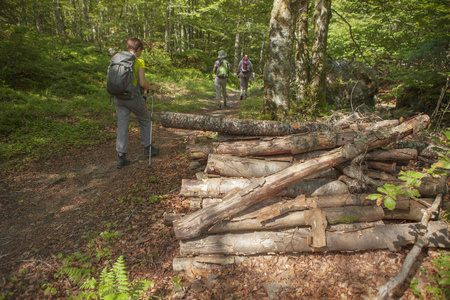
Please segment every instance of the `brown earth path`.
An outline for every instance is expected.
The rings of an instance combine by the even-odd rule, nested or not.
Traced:
[[[104,267],[107,260],[115,261],[120,255],[124,256],[130,280],[146,278],[156,283],[147,293],[165,299],[372,299],[387,278],[396,274],[408,249],[399,252],[381,251],[368,251],[353,253],[292,254],[250,257],[239,265],[219,270],[194,270],[176,273],[172,269],[172,259],[179,254],[179,245],[172,228],[164,226],[163,212],[187,213],[189,209],[187,201],[177,196],[183,178],[195,178],[185,154],[187,139],[198,136],[208,137],[210,133],[163,128],[156,120],[152,129],[155,145],[161,148],[160,154],[152,159],[152,167],[148,169],[148,160],[140,159],[141,153],[139,128],[130,131],[129,156],[134,163],[120,170],[115,168],[116,156],[114,139],[84,151],[74,150],[44,162],[38,162],[14,172],[3,172],[0,181],[0,299],[54,299],[68,299],[78,287],[65,276],[53,277],[65,264],[63,258],[77,252],[91,258],[91,264],[98,274]],[[433,271],[431,258],[437,256],[437,252],[429,250],[420,256],[419,261],[411,275],[418,280],[418,286],[423,292]],[[230,96],[227,109],[203,112],[212,115],[236,116],[239,100],[237,91]],[[395,298],[414,299],[412,288],[405,282],[395,294]],[[44,291],[49,287],[54,288],[53,293]],[[420,272],[418,268],[427,268],[426,272]]]

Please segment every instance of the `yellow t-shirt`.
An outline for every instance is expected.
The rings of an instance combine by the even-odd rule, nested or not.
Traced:
[[[135,71],[135,77],[133,81],[133,84],[136,85],[138,84],[138,71],[142,68],[146,69],[145,68],[145,63],[143,59],[137,58],[135,61],[134,67]]]

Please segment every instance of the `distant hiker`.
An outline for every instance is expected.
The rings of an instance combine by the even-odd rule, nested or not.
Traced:
[[[222,93],[224,106],[228,105],[227,104],[227,93],[226,91],[227,79],[229,75],[230,68],[230,64],[226,59],[227,55],[224,50],[220,50],[218,57],[220,59],[215,62],[213,71],[215,75],[215,80],[216,98],[217,104],[219,109],[221,109],[221,95]]]
[[[137,118],[140,126],[141,138],[141,143],[144,149],[144,156],[149,158],[150,147],[152,147],[151,152],[153,156],[159,154],[159,149],[150,145],[150,116],[144,96],[145,89],[153,91],[157,89],[156,85],[147,83],[145,79],[145,64],[144,60],[140,59],[144,47],[142,41],[137,38],[131,38],[127,40],[128,52],[122,52],[115,55],[122,54],[122,57],[129,56],[133,67],[133,86],[135,87],[131,95],[127,97],[115,96],[115,104],[118,121],[117,120],[118,128],[117,132],[116,149],[118,153],[118,158],[116,166],[119,169],[131,163],[130,160],[126,158],[130,118],[130,113],[133,113]]]
[[[245,55],[241,60],[239,64],[238,69],[236,72],[240,80],[240,100],[242,100],[245,95],[245,99],[248,95],[248,93],[247,95],[249,79],[251,78],[253,70],[253,66],[247,55]]]

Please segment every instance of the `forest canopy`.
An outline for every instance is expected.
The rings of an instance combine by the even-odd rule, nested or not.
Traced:
[[[84,45],[87,51],[99,51],[99,55],[109,55],[108,50],[124,50],[125,40],[133,35],[144,40],[147,49],[155,52],[150,63],[161,64],[155,70],[169,75],[172,68],[194,68],[206,74],[211,72],[213,62],[219,50],[225,50],[234,69],[243,55],[249,55],[258,75],[262,75],[268,59],[267,54],[270,24],[275,2],[281,2],[287,5],[296,2],[309,7],[304,17],[299,10],[292,17],[300,20],[306,16],[309,20],[308,33],[313,36],[314,9],[324,1],[288,0],[277,1],[239,0],[167,0],[127,0],[111,1],[74,0],[8,1],[3,0],[0,7],[1,32],[0,36],[1,66],[0,76],[3,83],[14,88],[43,88],[51,81],[62,80],[46,62],[48,58],[54,61],[71,59],[70,53],[56,52],[62,45],[67,49],[74,45]],[[450,1],[435,0],[365,1],[345,0],[341,1],[331,1],[327,42],[327,62],[333,60],[359,62],[376,71],[380,80],[391,88],[401,107],[420,103],[416,109],[433,112],[449,75],[449,35]],[[303,46],[312,48],[313,38]],[[300,104],[295,107],[299,113],[305,108]],[[296,55],[291,55],[291,64],[295,65]],[[298,41],[299,35],[293,34],[292,39]],[[293,47],[300,47],[295,42]]]

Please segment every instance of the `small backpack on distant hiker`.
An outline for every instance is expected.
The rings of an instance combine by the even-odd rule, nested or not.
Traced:
[[[125,51],[116,54],[111,58],[111,62],[108,68],[107,78],[106,89],[111,96],[115,96],[117,99],[124,100],[131,100],[140,93],[139,85],[133,85],[133,80],[138,77],[136,73],[135,75],[134,65],[136,58],[134,54],[130,52]]]
[[[249,63],[248,58],[246,55],[243,59],[241,69],[240,71],[243,73],[246,73],[251,72],[251,71]]]
[[[217,76],[220,78],[227,78],[229,73],[229,67],[227,61],[225,59],[221,59],[219,62],[218,72]]]

